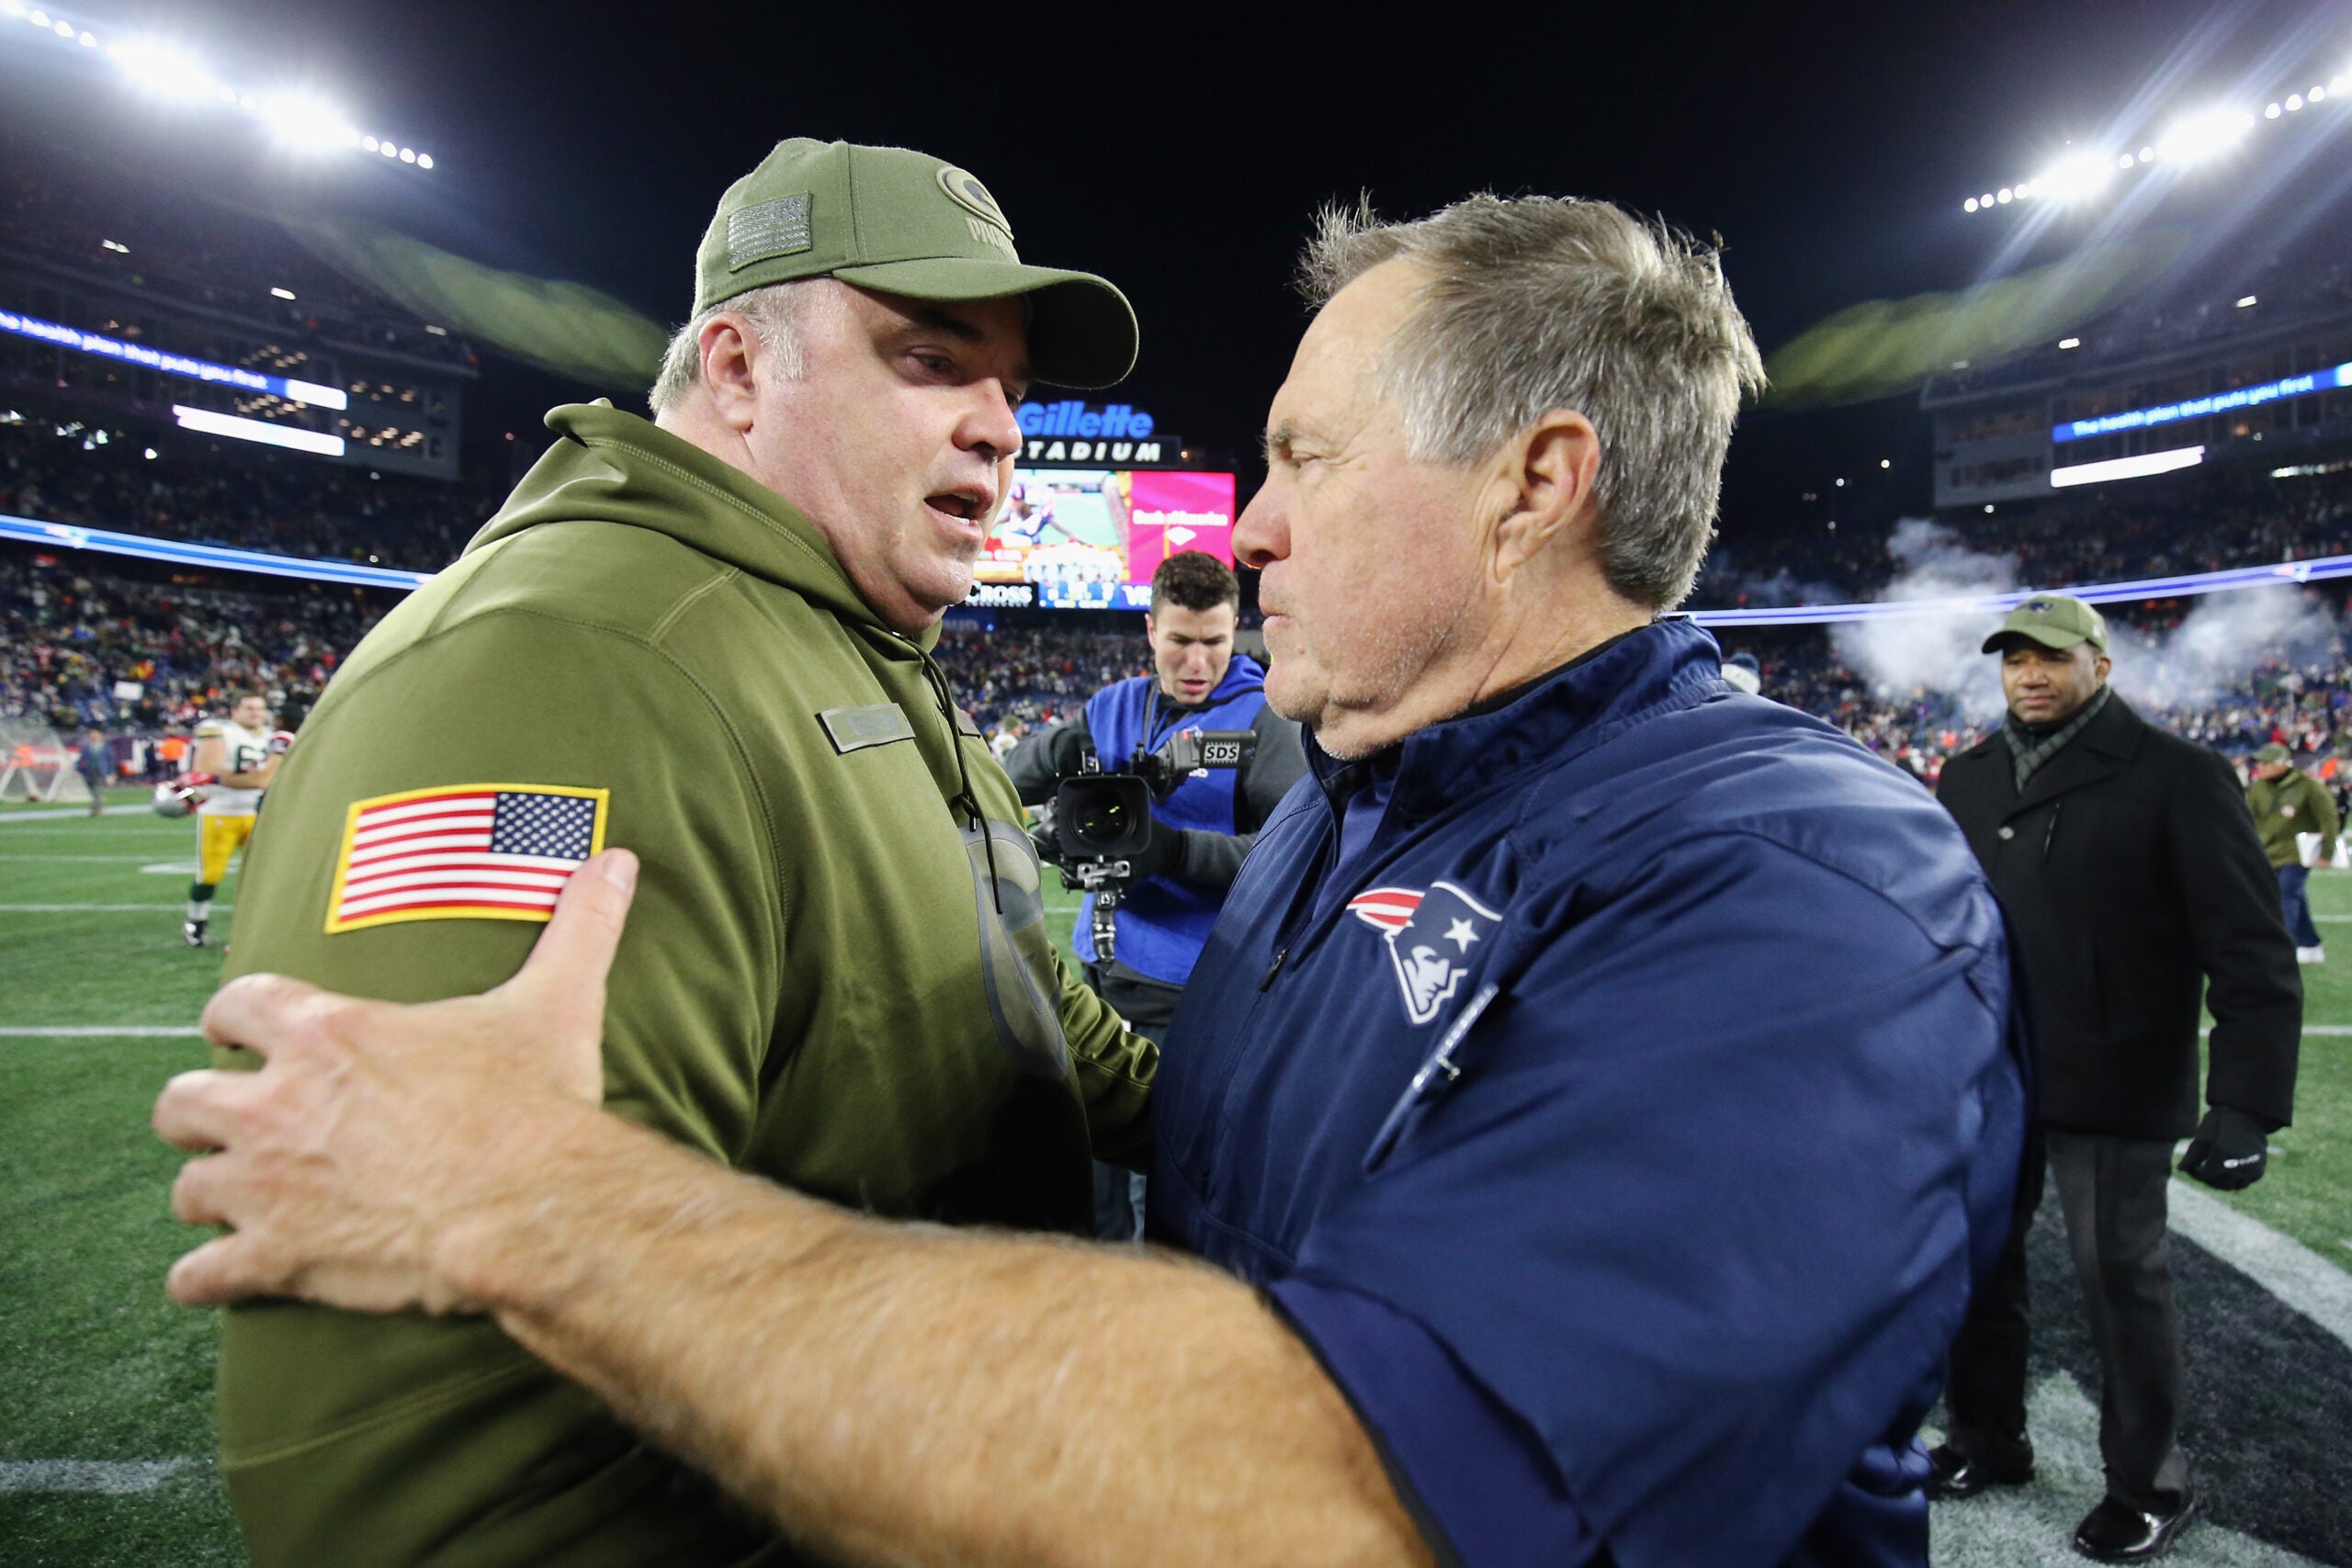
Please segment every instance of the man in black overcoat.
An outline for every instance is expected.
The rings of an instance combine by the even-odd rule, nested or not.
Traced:
[[[1983,645],[1999,658],[2008,712],[2002,729],[1949,761],[1938,787],[2007,908],[2030,1012],[2039,1074],[2041,1147],[2029,1147],[2013,1234],[1998,1271],[1984,1282],[1951,1352],[1949,1441],[1932,1453],[1931,1495],[1961,1496],[2031,1479],[2034,1462],[2025,1424],[2028,1312],[2024,1241],[2047,1174],[2053,1179],[2102,1366],[2101,1442],[2108,1493],[2076,1529],[2075,1550],[2100,1562],[2144,1562],[2167,1551],[2199,1502],[2177,1437],[2181,1350],[2164,1241],[2174,1141],[2195,1134],[2180,1169],[2217,1189],[2244,1188],[2263,1174],[2267,1134],[2290,1122],[2301,1022],[2301,986],[2271,871],[2231,768],[2220,756],[2146,724],[2109,686],[2107,626],[2089,604],[2053,592],[2027,599]],[[2214,1018],[2202,1120],[2197,1085],[2200,995]]]

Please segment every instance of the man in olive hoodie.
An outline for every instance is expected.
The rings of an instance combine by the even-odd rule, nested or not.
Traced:
[[[604,1041],[605,1103],[718,1161],[876,1214],[1086,1232],[1090,1152],[1136,1152],[1156,1052],[1062,968],[1045,929],[1035,864],[1012,788],[928,657],[941,612],[965,597],[985,526],[1008,488],[1022,439],[1013,414],[1032,374],[1076,388],[1114,383],[1133,363],[1136,325],[1124,297],[1099,277],[1021,265],[1004,215],[976,177],[916,152],[789,141],[728,192],[699,251],[695,315],[673,344],[647,422],[603,404],[555,410],[556,443],[458,560],[387,617],[339,671],[278,782],[245,878],[230,973],[273,971],[367,997],[411,1001],[476,992],[517,970],[568,874],[598,847],[627,846],[642,861],[639,903],[613,976]],[[729,1563],[797,1561],[788,1545],[480,1318],[362,1317],[288,1302],[229,1312],[219,1373],[222,1470],[256,1563]]]
[[[2307,964],[2325,962],[2324,946],[2310,909],[2307,886],[2312,863],[2325,863],[2334,858],[2339,824],[2337,811],[2327,789],[2309,774],[2294,767],[2289,748],[2274,741],[2258,750],[2253,761],[2246,799],[2265,850],[2279,881],[2284,919],[2296,942],[2298,961]],[[2306,863],[2299,840],[2302,835],[2317,835],[2316,860]]]

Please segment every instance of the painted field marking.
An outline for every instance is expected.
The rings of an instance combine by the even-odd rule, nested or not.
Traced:
[[[2174,1179],[2169,1189],[2169,1226],[2258,1283],[2273,1296],[2352,1348],[2352,1276],[2315,1252],[2182,1179]]]
[[[0,904],[0,913],[147,912],[184,910],[185,905],[178,903],[101,904],[94,903],[51,903],[48,904]],[[214,904],[211,908],[217,913],[233,909],[233,904]]]
[[[25,863],[139,863],[146,860],[146,855],[134,853],[107,854],[9,853],[0,855],[0,862]]]
[[[178,1038],[201,1037],[201,1030],[194,1026],[0,1026],[0,1038]]]
[[[134,1494],[156,1489],[173,1475],[190,1467],[195,1461],[184,1458],[158,1461],[81,1461],[75,1460],[0,1461],[0,1494],[17,1492]]]
[[[77,807],[46,808],[0,813],[0,826],[30,821],[41,821],[77,818],[90,818],[93,814],[84,806]],[[101,816],[131,815],[153,810],[152,804],[130,803],[107,807]]]

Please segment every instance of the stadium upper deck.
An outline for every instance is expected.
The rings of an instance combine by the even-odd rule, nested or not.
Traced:
[[[297,447],[330,460],[447,479],[460,471],[460,388],[479,375],[472,345],[433,324],[416,321],[315,261],[266,216],[239,214],[141,176],[44,152],[39,162],[20,158],[0,181],[0,393],[41,390],[71,403],[82,416],[204,429],[215,435]]]

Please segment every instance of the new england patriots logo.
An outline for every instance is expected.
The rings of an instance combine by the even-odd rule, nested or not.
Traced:
[[[1417,1027],[1433,1021],[1442,1005],[1454,995],[1470,970],[1477,945],[1490,937],[1501,917],[1456,886],[1441,880],[1424,891],[1399,887],[1373,888],[1351,899],[1347,907],[1357,918],[1383,933],[1402,993],[1408,1020]]]

